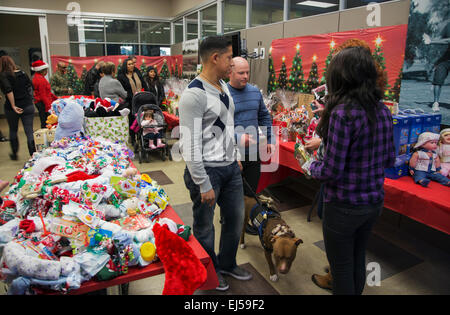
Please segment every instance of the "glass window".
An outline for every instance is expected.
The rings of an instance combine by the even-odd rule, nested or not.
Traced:
[[[107,55],[139,55],[139,45],[135,44],[129,44],[123,43],[125,44],[107,44]]]
[[[187,40],[196,39],[198,38],[198,13],[196,12],[186,17],[187,23]]]
[[[86,55],[87,57],[92,56],[104,56],[105,54],[105,45],[103,44],[80,44],[80,46],[83,45],[85,45],[86,49]]]
[[[104,23],[103,19],[81,19],[79,25],[69,26],[69,37],[70,41],[89,42],[104,42]]]
[[[174,42],[176,43],[183,42],[183,19],[181,19],[174,22]]]
[[[392,1],[390,0],[373,0],[369,1],[365,0],[347,0],[347,7],[345,8],[352,8],[356,7],[365,6],[369,4],[370,2],[383,3],[381,2]]]
[[[246,0],[225,0],[224,3],[223,13],[224,17],[224,33],[227,33],[246,28]]]
[[[289,19],[293,19],[298,18],[320,14],[339,10],[339,0],[320,0],[316,1],[296,0],[290,0],[290,4]]]
[[[141,55],[146,56],[160,56],[160,45],[141,45]]]
[[[202,32],[201,36],[202,38],[213,35],[217,35],[217,5],[213,5],[201,11],[201,20]]]
[[[141,36],[141,43],[153,43],[170,44],[170,23],[164,22],[141,22],[140,28]]]
[[[138,43],[138,21],[124,20],[105,20],[106,34],[106,42],[129,43]]]
[[[70,56],[75,57],[80,57],[79,50],[79,44],[70,43]]]
[[[262,25],[283,21],[284,0],[273,0],[269,1],[263,0],[252,0],[251,25],[252,27]]]

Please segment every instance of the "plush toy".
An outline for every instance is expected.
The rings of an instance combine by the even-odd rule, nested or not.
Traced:
[[[47,125],[45,126],[49,129],[53,129],[52,128],[57,126],[58,120],[58,116],[54,114],[50,114],[47,118],[46,123]]]
[[[156,252],[163,264],[165,272],[165,283],[162,295],[191,295],[207,280],[207,274],[205,266],[201,263],[199,259],[194,253],[191,247],[179,236],[171,232],[166,225],[162,225],[155,223],[153,230],[155,238]]]
[[[441,173],[443,176],[450,177],[450,128],[446,128],[440,132],[440,138],[439,153],[441,165]]]
[[[129,109],[125,108],[124,104],[115,101],[108,98],[103,99],[97,98],[93,101],[92,101],[89,107],[85,109],[85,117],[103,117],[122,116],[124,117],[128,115],[130,111]]]
[[[410,172],[413,177],[416,184],[419,184],[424,187],[428,186],[430,180],[436,181],[446,186],[450,186],[450,180],[438,172],[441,170],[439,158],[436,151],[439,139],[439,135],[431,132],[425,132],[420,134],[417,142],[414,148],[415,151],[412,155],[409,162]]]
[[[84,112],[82,107],[77,102],[69,101],[64,107],[60,113],[58,117],[58,125],[56,129],[55,136],[55,141],[61,140],[62,138],[81,135],[83,132]]]

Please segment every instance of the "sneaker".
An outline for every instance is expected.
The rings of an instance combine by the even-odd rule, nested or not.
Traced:
[[[228,284],[224,278],[220,273],[217,273],[217,277],[218,277],[219,284],[216,288],[216,290],[221,291],[225,291],[229,289],[229,285]]]
[[[432,110],[435,112],[439,111],[440,110],[439,108],[439,104],[438,102],[434,102],[432,106]]]
[[[248,280],[252,279],[252,274],[246,270],[237,266],[232,269],[233,270],[228,271],[224,270],[220,270],[220,273],[234,277],[235,279],[242,280]]]

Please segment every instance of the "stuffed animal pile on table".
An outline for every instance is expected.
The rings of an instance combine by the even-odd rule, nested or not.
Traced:
[[[8,294],[33,294],[36,288],[66,291],[79,288],[82,283],[90,279],[107,280],[126,273],[129,266],[146,266],[156,259],[153,230],[156,216],[166,209],[169,199],[163,189],[147,175],[139,176],[129,160],[133,153],[123,145],[99,138],[72,137],[54,141],[50,147],[34,155],[18,173],[5,196],[0,211],[0,242],[1,266],[0,279],[9,284]],[[172,219],[158,219],[159,224],[168,226],[171,232],[177,233],[179,227]]]

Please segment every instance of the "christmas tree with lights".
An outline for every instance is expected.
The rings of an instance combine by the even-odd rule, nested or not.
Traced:
[[[311,93],[314,88],[318,87],[320,83],[319,84],[318,66],[316,62],[318,56],[314,55],[312,64],[308,79],[306,82],[305,87],[303,92],[306,93]]]
[[[147,66],[145,62],[145,59],[142,59],[142,63],[140,67],[141,74],[144,75],[146,74]]]
[[[333,39],[330,43],[330,50],[328,55],[325,61],[325,66],[323,70],[322,77],[320,81],[321,86],[322,85],[326,83],[326,74],[330,63],[334,53],[336,49],[335,48],[336,44],[334,40]]]
[[[382,44],[383,40],[379,34],[375,40],[374,39],[375,47],[375,48],[372,54],[372,56],[376,62],[381,68],[385,74],[386,80],[386,85],[384,95],[384,99],[390,100],[394,99],[391,91],[391,86],[387,83],[388,81],[386,69],[386,64],[385,66],[386,61],[384,55],[383,49],[382,48]]]
[[[276,88],[277,90],[277,85],[276,76],[274,68],[272,54],[271,55],[272,48],[270,48],[269,53],[269,77],[267,87],[267,93],[269,94],[275,92]]]
[[[278,77],[278,87],[281,89],[286,90],[288,86],[287,74],[287,70],[285,62],[285,56],[283,56],[282,59],[282,64],[279,76]]]
[[[290,69],[289,84],[289,90],[297,92],[303,92],[304,86],[304,76],[302,62],[302,58],[300,52],[300,44],[297,44],[296,49],[296,54],[293,60],[292,68]]]
[[[395,82],[393,87],[389,90],[387,97],[388,100],[393,100],[391,101],[399,102],[400,93],[402,77],[402,69],[400,69],[399,74]]]
[[[164,58],[164,62],[159,75],[161,80],[164,82],[166,80],[170,77],[169,69],[167,64],[167,60],[165,59]]]
[[[123,60],[119,59],[119,62],[117,66],[117,70],[115,76],[117,79],[118,73],[120,73],[122,65],[122,61]]]
[[[68,65],[67,70],[67,74],[69,83],[69,87],[71,87],[75,95],[78,95],[83,93],[83,84],[79,78],[71,61],[70,59]]]

